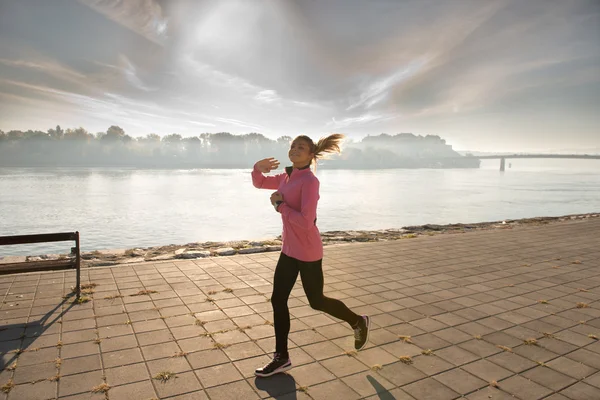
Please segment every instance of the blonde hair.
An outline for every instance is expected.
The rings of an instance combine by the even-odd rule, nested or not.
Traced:
[[[309,145],[311,153],[314,153],[314,156],[312,160],[310,165],[316,170],[317,164],[317,160],[322,159],[326,159],[326,154],[333,153],[341,153],[340,145],[345,137],[343,134],[338,134],[336,133],[319,139],[317,143],[314,143],[312,139],[305,135],[300,135],[296,137],[293,141],[302,140],[306,141]]]

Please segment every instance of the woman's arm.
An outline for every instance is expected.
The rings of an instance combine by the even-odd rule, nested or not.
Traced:
[[[319,198],[319,188],[320,184],[317,179],[312,179],[309,181],[304,183],[301,189],[301,210],[297,211],[285,203],[285,197],[283,203],[276,209],[293,224],[302,229],[309,229],[315,224],[317,205]]]
[[[277,190],[279,186],[280,178],[285,174],[280,174],[272,176],[266,176],[261,172],[257,169],[256,165],[255,165],[252,172],[252,180],[253,184],[256,188],[263,189],[268,189]]]
[[[251,174],[253,184],[256,188],[278,190],[281,177],[285,175],[284,173],[272,176],[265,176],[259,168],[258,164],[264,161],[264,160],[258,162],[254,165],[253,170]]]

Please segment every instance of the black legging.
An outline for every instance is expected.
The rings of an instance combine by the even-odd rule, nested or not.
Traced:
[[[290,327],[290,319],[287,301],[300,272],[303,287],[311,307],[317,310],[323,311],[354,326],[359,322],[359,316],[353,312],[341,301],[323,296],[324,279],[322,268],[322,260],[311,262],[304,262],[281,253],[274,275],[274,285],[271,299],[274,315],[274,324],[276,339],[276,353],[287,354],[288,348],[287,344]]]

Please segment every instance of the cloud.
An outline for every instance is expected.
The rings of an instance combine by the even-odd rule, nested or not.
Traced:
[[[145,85],[139,77],[136,67],[132,63],[125,55],[120,55],[121,70],[129,83],[132,84],[136,88],[148,92],[157,90],[157,88]]]
[[[281,101],[281,97],[277,94],[275,90],[262,90],[253,98],[261,102],[268,103],[272,103]]]
[[[386,98],[390,90],[403,81],[409,79],[414,75],[417,74],[426,62],[421,60],[412,62],[408,65],[400,68],[395,72],[388,76],[378,80],[372,83],[359,95],[358,99],[354,100],[346,110],[350,110],[362,106],[367,109],[372,107]]]
[[[399,117],[399,115],[387,115],[366,113],[357,117],[349,117],[338,120],[334,117],[326,125],[327,127],[336,129],[353,127],[363,125],[372,124],[372,123],[388,121]]]
[[[0,63],[11,67],[20,68],[25,68],[40,71],[59,78],[67,80],[78,80],[85,79],[85,75],[61,64],[53,60],[38,60],[34,61],[26,60],[13,60],[4,58],[0,58]]]
[[[264,126],[259,125],[242,121],[235,119],[229,118],[215,117],[214,119],[215,121],[224,123],[241,127],[255,129],[255,130],[259,130],[264,129]]]
[[[159,45],[164,45],[168,36],[168,21],[163,14],[162,7],[154,0],[129,0],[125,1],[117,0],[78,0],[83,4],[104,15],[111,20],[133,31],[147,39]]]

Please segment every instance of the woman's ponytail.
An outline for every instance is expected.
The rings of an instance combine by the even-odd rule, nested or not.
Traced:
[[[323,138],[322,138],[316,143],[314,151],[315,159],[324,158],[324,153],[341,153],[340,145],[345,136],[342,134],[332,134],[328,136]]]
[[[322,138],[315,144],[309,136],[303,135],[298,136],[293,140],[302,140],[306,141],[309,145],[311,149],[311,153],[314,153],[314,157],[311,161],[311,166],[315,165],[314,166],[315,170],[317,165],[316,161],[319,159],[324,159],[326,153],[341,153],[340,145],[345,137],[343,134],[333,134]]]

